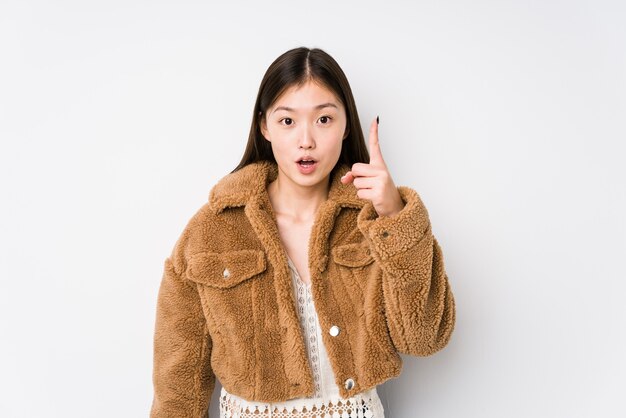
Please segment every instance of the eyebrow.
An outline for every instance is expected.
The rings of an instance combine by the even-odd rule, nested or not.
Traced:
[[[326,107],[330,107],[339,108],[333,103],[327,102],[329,103],[325,103],[315,106],[314,109],[321,109]],[[273,113],[279,110],[294,111],[294,109],[286,106],[280,106],[276,108],[271,112]]]

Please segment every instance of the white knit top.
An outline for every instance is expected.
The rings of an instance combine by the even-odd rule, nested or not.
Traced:
[[[222,386],[220,398],[220,418],[264,418],[268,417],[285,418],[384,418],[384,410],[375,387],[346,399],[342,398],[339,394],[339,390],[335,382],[335,377],[323,342],[319,323],[311,292],[311,285],[302,281],[292,260],[287,256],[291,273],[300,322],[306,341],[309,362],[313,371],[315,387],[315,393],[313,397],[291,399],[283,402],[269,403],[249,401],[227,391]]]

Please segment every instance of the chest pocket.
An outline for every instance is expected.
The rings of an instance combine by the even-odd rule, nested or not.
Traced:
[[[222,252],[203,252],[193,255],[188,262],[188,277],[192,281],[213,287],[220,288],[230,288],[247,280],[266,270],[267,265],[264,251],[253,249],[245,249]]]
[[[374,259],[367,243],[351,243],[334,247],[331,251],[334,261],[338,264],[349,267],[359,267],[367,265],[374,261]]]

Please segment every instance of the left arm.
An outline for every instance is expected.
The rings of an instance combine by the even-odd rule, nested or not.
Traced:
[[[390,216],[379,216],[371,202],[367,203],[360,212],[356,224],[366,238],[374,256],[381,268],[383,276],[382,283],[386,317],[390,336],[398,352],[416,356],[427,356],[435,353],[447,345],[455,326],[455,302],[444,266],[442,250],[432,233],[431,225],[427,211],[416,191],[408,187],[402,186],[397,188],[404,205],[400,211]]]
[[[447,345],[455,325],[455,302],[444,267],[442,251],[433,235],[427,210],[416,191],[406,186],[396,187],[383,158],[379,142],[377,119],[371,123],[369,139],[370,163],[355,163],[342,179],[344,183],[352,182],[357,189],[357,196],[368,201],[361,210],[357,219],[357,226],[368,242],[372,254],[382,270],[383,301],[388,328],[392,341],[398,352],[418,356],[432,355]]]

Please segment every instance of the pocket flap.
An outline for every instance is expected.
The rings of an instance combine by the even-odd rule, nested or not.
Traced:
[[[236,250],[218,253],[216,252],[204,252],[193,255],[188,262],[188,275],[189,279],[195,282],[219,288],[228,288],[240,283],[262,272],[266,269],[266,261],[264,251],[252,249],[246,249],[242,250]]]
[[[342,265],[350,267],[357,267],[364,266],[374,261],[373,257],[371,254],[369,246],[365,243],[351,243],[334,247],[331,251],[335,262]]]

